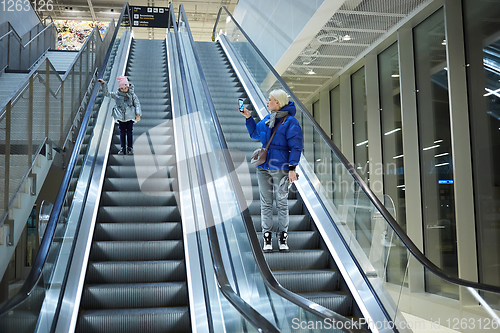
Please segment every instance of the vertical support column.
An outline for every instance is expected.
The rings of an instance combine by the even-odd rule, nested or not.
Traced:
[[[414,59],[413,36],[411,28],[403,28],[398,31],[398,44],[400,84],[401,96],[401,106],[403,130],[403,143],[405,174],[404,172],[405,184],[405,198],[407,221],[407,234],[422,252],[424,247],[422,224],[423,222],[422,211],[421,184],[420,163],[417,108],[415,81]],[[423,292],[425,289],[423,267],[412,258],[410,262],[408,277],[410,292]]]
[[[7,65],[10,65],[10,45],[11,34],[9,34],[7,37]],[[12,30],[12,27],[9,21],[8,23],[8,29],[10,33]]]
[[[28,120],[27,118],[28,124],[28,153],[27,151],[28,159],[28,166],[31,166],[33,162],[33,105],[34,101],[33,92],[33,75],[31,75],[29,79],[29,95],[28,116]],[[32,195],[36,195],[36,177],[31,168],[29,175],[31,179],[30,194]]]
[[[471,153],[471,140],[468,105],[465,48],[463,30],[462,6],[457,5],[456,1],[444,0],[446,44],[448,65],[448,77],[450,112],[451,137],[453,160],[455,207],[457,242],[458,272],[460,278],[473,281],[478,281],[478,272],[475,210],[473,188]],[[461,287],[460,292],[461,301],[468,299],[474,302],[470,293]]]
[[[79,90],[78,94],[79,98],[78,101],[78,106],[79,106],[82,100],[82,71],[83,57],[80,57],[79,78]]]
[[[341,150],[345,157],[352,163],[354,163],[353,131],[352,106],[351,78],[350,74],[342,74],[340,77],[340,89],[341,101],[340,105],[341,119]]]
[[[75,68],[73,65],[71,77],[72,83],[71,88],[72,86],[71,97],[71,107],[70,105],[71,111],[71,119],[72,123],[74,121],[75,113],[74,114],[75,107],[74,102],[75,104],[75,99],[74,101],[75,95]]]
[[[33,106],[34,100],[33,93],[33,76],[32,74],[29,78],[29,95],[28,116],[28,153],[27,151],[28,157],[28,165],[31,165],[33,161],[32,162],[33,148]]]
[[[376,196],[383,202],[383,196],[384,192],[383,185],[383,177],[384,167],[382,161],[382,149],[381,130],[380,107],[379,90],[378,69],[377,54],[372,53],[365,56],[365,77],[366,87],[367,109],[367,113],[369,152],[369,156],[370,187]]]
[[[330,137],[331,130],[330,109],[330,99],[329,90],[322,90],[324,91],[320,91],[319,96],[320,96],[319,103],[319,116],[317,120],[320,125],[325,132]]]
[[[65,139],[64,132],[64,81],[61,82],[60,97],[61,102],[60,105],[60,140],[59,147],[63,148],[65,143],[64,140]]]
[[[45,69],[46,73],[45,84],[46,82],[45,89],[45,135],[48,139],[49,135],[49,124],[50,104],[50,65],[48,60],[45,60],[46,64]]]
[[[87,87],[90,81],[89,79],[91,71],[91,60],[90,55],[91,57],[90,51],[92,43],[92,38],[91,41],[87,44],[87,48],[86,52],[87,56],[86,63],[87,63],[86,68],[86,78],[85,83],[86,81],[85,87]]]
[[[5,137],[5,168],[4,191],[4,213],[8,215],[5,220],[5,225],[9,225],[9,233],[7,236],[7,246],[12,246],[14,241],[14,226],[13,222],[9,217],[9,210],[10,188],[10,163],[11,131],[11,112],[12,104],[10,100],[6,107],[6,123],[5,128],[6,132]]]

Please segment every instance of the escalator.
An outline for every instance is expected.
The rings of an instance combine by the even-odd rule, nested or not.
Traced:
[[[181,220],[173,189],[175,178],[175,153],[172,127],[167,125],[171,118],[168,73],[166,65],[165,42],[156,40],[133,40],[131,46],[129,61],[126,74],[135,86],[135,91],[141,103],[143,115],[140,121],[134,125],[134,155],[117,155],[120,148],[118,129],[115,125],[105,177],[81,303],[77,332],[138,332],[147,327],[147,332],[191,332],[189,314]],[[138,177],[154,167],[161,169],[147,179],[147,193],[142,192],[140,184],[143,180]]]
[[[289,195],[288,202],[290,218],[288,237],[290,253],[278,252],[277,237],[273,236],[273,253],[264,253],[267,263],[278,281],[283,287],[331,310],[341,315],[358,318],[360,314],[330,254],[323,243],[317,229],[311,221],[310,215],[296,189],[292,187]],[[234,71],[222,48],[218,43],[204,42],[196,42],[196,46],[211,95],[229,148],[245,153],[248,162],[254,150],[260,147],[260,141],[251,139],[245,125],[245,119],[237,110],[237,98],[246,98],[246,105],[258,123],[258,117]],[[260,200],[255,168],[250,167],[251,184],[242,184],[246,199],[250,201],[249,210],[262,247],[263,237],[261,229]],[[240,183],[245,181],[240,177]],[[277,214],[276,207],[273,214]]]

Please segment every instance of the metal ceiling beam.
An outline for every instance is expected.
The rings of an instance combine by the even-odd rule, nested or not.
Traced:
[[[92,3],[92,1],[91,0],[87,0],[91,14],[92,18],[93,21],[97,21],[96,18]]]
[[[403,14],[391,13],[374,12],[362,11],[356,11],[342,10],[338,10],[337,13],[340,14],[356,15],[375,16],[394,17],[404,18],[408,15]]]

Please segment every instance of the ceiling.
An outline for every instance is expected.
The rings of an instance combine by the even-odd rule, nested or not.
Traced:
[[[204,41],[209,41],[211,37],[213,27],[220,7],[225,5],[231,13],[233,12],[238,0],[186,0],[179,1],[154,0],[134,0],[128,4],[139,6],[167,7],[172,3],[177,16],[180,3],[183,4],[195,40]],[[118,19],[124,2],[123,0],[53,0],[54,8],[53,12],[46,12],[55,20],[83,20],[107,22]],[[165,38],[165,29],[153,28],[134,28],[134,38],[142,38],[161,39]]]
[[[296,53],[288,51],[283,58],[287,58],[279,72],[300,100],[305,101],[312,98],[345,68],[350,66],[367,48],[385,37],[391,29],[422,5],[432,0],[339,0],[341,4],[337,10],[332,10],[332,14],[326,13],[319,13],[325,17],[326,24],[314,27],[307,38],[300,40],[301,44]],[[71,20],[94,20],[106,22],[118,18],[123,4],[123,0],[54,0],[54,11],[50,13],[54,19]],[[173,6],[177,16],[179,5],[183,3],[194,39],[198,41],[209,41],[220,7],[225,5],[232,14],[239,0],[173,0]],[[144,39],[164,39],[166,29],[151,28],[134,28],[134,37]],[[170,2],[166,0],[135,0],[129,5],[161,7],[168,7]]]
[[[296,58],[290,62],[285,71],[281,75],[300,100],[304,101],[310,99],[345,68],[350,66],[363,52],[386,36],[388,32],[422,5],[429,2],[429,0],[346,0],[309,42]]]

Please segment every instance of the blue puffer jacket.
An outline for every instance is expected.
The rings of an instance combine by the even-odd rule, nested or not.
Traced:
[[[116,121],[124,122],[132,120],[132,121],[136,122],[135,118],[137,114],[138,115],[142,116],[142,111],[140,103],[138,98],[134,91],[134,85],[130,83],[128,93],[124,93],[118,90],[117,92],[109,92],[107,83],[103,83],[103,91],[104,95],[111,98],[115,100],[115,105],[113,108],[113,116]]]
[[[298,165],[303,147],[303,137],[302,130],[297,119],[294,117],[296,113],[296,109],[293,101],[290,101],[288,105],[284,106],[280,111],[288,111],[289,114],[284,123],[280,125],[270,145],[268,150],[266,162],[258,167],[269,170],[276,169],[281,169],[288,170],[288,165]],[[252,116],[246,120],[246,127],[252,139],[260,139],[263,148],[266,146],[274,130],[283,118],[277,118],[275,121],[275,126],[272,130],[265,122],[271,117],[268,115],[257,124]]]

